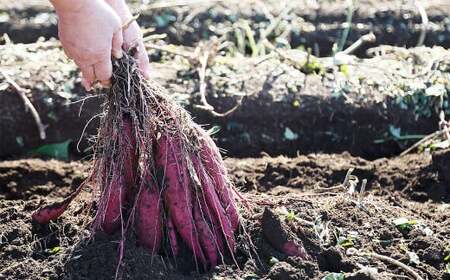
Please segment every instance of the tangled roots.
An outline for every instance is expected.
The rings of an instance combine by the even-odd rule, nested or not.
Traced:
[[[92,186],[96,192],[94,199],[98,205],[95,216],[91,224],[93,230],[112,234],[120,229],[124,240],[128,228],[133,227],[140,244],[152,253],[167,252],[176,258],[180,253],[180,245],[184,244],[189,248],[198,266],[205,268],[215,266],[226,257],[234,258],[236,247],[235,233],[240,224],[240,218],[234,193],[219,151],[211,138],[201,127],[194,123],[188,113],[171,99],[159,88],[143,79],[133,59],[127,55],[113,62],[114,68],[112,87],[107,94],[98,134],[94,146],[93,162],[90,175],[80,188],[63,202],[39,209],[32,215],[35,222],[46,223],[59,217],[84,185]],[[120,259],[122,258],[124,242],[121,242]]]

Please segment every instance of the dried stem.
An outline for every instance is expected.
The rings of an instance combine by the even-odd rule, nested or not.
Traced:
[[[157,50],[180,56],[185,58],[189,60],[191,60],[193,59],[193,55],[190,53],[183,51],[179,51],[177,50],[173,47],[164,46],[160,46],[155,44],[149,43],[145,43],[145,47],[151,49]]]
[[[414,279],[419,280],[424,280],[419,274],[410,267],[403,263],[390,257],[382,255],[373,252],[366,254],[370,257],[378,259],[389,263],[398,267],[402,269],[414,278]]]
[[[436,137],[441,137],[439,136],[444,135],[445,131],[437,131],[435,132],[430,134],[426,136],[404,151],[399,155],[402,156],[403,156],[409,153],[423,144],[428,141]]]
[[[213,106],[209,104],[206,98],[206,90],[207,86],[206,81],[206,72],[208,64],[210,57],[210,52],[206,50],[200,58],[199,63],[200,65],[197,70],[199,77],[199,81],[200,85],[199,88],[200,100],[203,105],[197,105],[194,107],[208,111],[214,116],[219,117],[225,117],[229,115],[239,108],[242,103],[244,97],[242,96],[237,100],[237,104],[232,108],[223,113],[216,112]]]
[[[414,4],[419,12],[420,15],[422,20],[421,31],[418,41],[416,46],[418,47],[423,45],[425,41],[428,28],[429,22],[428,16],[425,9],[422,4],[418,0],[414,0]]]
[[[213,3],[224,2],[224,0],[178,0],[174,1],[160,1],[152,4],[146,7],[146,10],[162,9],[167,8],[181,6],[186,6],[200,4],[209,4]]]
[[[15,92],[19,95],[22,100],[24,104],[26,109],[30,111],[34,119],[39,132],[40,139],[42,140],[46,139],[46,136],[45,127],[42,122],[39,114],[34,106],[27,96],[25,92],[26,92],[25,89],[21,88],[8,74],[2,70],[0,70],[0,72],[5,78],[8,83],[14,88]]]
[[[354,52],[366,43],[370,43],[375,42],[376,38],[374,34],[371,31],[371,33],[361,36],[357,41],[347,48],[340,53],[346,54],[350,54]]]

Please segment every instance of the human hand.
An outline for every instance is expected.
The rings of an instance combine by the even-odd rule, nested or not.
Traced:
[[[52,3],[56,10],[59,20],[58,30],[60,40],[66,54],[73,59],[80,69],[83,75],[82,82],[83,85],[88,91],[97,80],[104,86],[109,86],[112,73],[111,53],[116,58],[122,57],[123,34],[122,33],[122,21],[116,12],[103,0],[79,0],[74,2],[73,0],[53,0]]]
[[[137,49],[134,55],[137,62],[138,66],[145,78],[149,79],[150,75],[150,67],[148,55],[145,48],[143,41],[142,33],[139,26],[137,22],[132,20],[133,16],[129,8],[124,0],[105,0],[113,9],[118,14],[122,21],[123,25],[129,24],[123,28],[123,50],[128,51],[133,48]]]

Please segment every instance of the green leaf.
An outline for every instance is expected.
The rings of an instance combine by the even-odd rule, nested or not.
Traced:
[[[329,274],[322,278],[322,280],[344,280],[345,278],[345,277],[344,273],[329,273]]]
[[[170,23],[175,21],[176,19],[174,16],[166,13],[163,13],[165,14],[155,16],[155,20],[158,27],[161,28],[168,26]]]
[[[58,246],[54,247],[50,249],[47,250],[48,253],[53,254],[57,254],[61,252],[62,248]]]
[[[287,140],[294,141],[292,140],[297,140],[298,138],[298,134],[294,132],[288,127],[286,127],[284,133],[284,138]]]
[[[24,141],[23,137],[19,136],[17,136],[16,139],[16,143],[21,147],[25,146],[24,145]]]
[[[450,264],[449,262],[446,266],[446,273],[449,274],[450,274]]]
[[[450,254],[448,255],[444,258],[445,263],[446,262],[450,261]]]
[[[344,65],[340,65],[339,68],[340,72],[343,73],[346,78],[349,78],[350,76],[350,70],[348,65],[346,64],[342,64]]]
[[[29,152],[31,155],[40,156],[45,156],[57,159],[64,160],[68,160],[69,158],[69,144],[73,141],[70,139],[63,142],[51,144],[44,145],[32,150]]]
[[[345,248],[349,248],[354,246],[354,243],[352,239],[350,238],[344,238],[346,239],[342,239],[337,242],[337,244]]]
[[[398,139],[401,138],[401,128],[396,128],[395,126],[391,125],[389,125],[389,131],[392,136],[394,139]]]
[[[439,149],[445,149],[450,147],[450,141],[448,140],[444,140],[444,141],[433,143],[430,145],[430,148],[434,150]]]
[[[413,225],[417,224],[417,221],[415,220],[410,220],[406,218],[402,217],[400,218],[398,218],[393,221],[394,225],[400,230],[404,231],[408,231],[412,229]]]
[[[286,215],[286,220],[287,222],[291,222],[295,220],[296,219],[296,215],[294,211],[290,210],[292,211],[289,211]]]

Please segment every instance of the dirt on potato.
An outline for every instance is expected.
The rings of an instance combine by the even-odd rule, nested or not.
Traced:
[[[248,206],[242,209],[246,227],[239,233],[242,241],[249,236],[254,246],[249,246],[248,242],[240,242],[237,252],[237,264],[228,262],[208,272],[197,271],[186,254],[175,261],[162,256],[152,256],[136,244],[133,232],[128,235],[123,270],[123,279],[321,279],[331,273],[341,273],[347,279],[403,279],[410,276],[402,267],[376,257],[380,255],[402,262],[425,279],[450,279],[445,272],[445,257],[449,254],[450,218],[449,204],[450,198],[449,179],[447,173],[450,151],[443,151],[433,154],[415,154],[397,158],[369,161],[346,154],[313,154],[291,158],[283,157],[269,157],[225,160],[233,180],[242,193]],[[81,199],[77,200],[61,218],[47,226],[32,225],[30,216],[32,211],[41,205],[59,200],[80,184],[87,174],[89,164],[85,162],[66,162],[36,159],[23,159],[0,162],[0,279],[113,279],[117,266],[117,251],[120,234],[110,236],[100,233],[89,239],[83,214],[90,197],[90,189],[86,190]],[[303,244],[309,256],[308,260],[288,256],[276,250],[277,236],[282,237],[287,235],[294,236]],[[352,195],[340,186],[350,168],[354,168],[353,174],[361,181],[368,179],[366,190],[360,195],[358,185]],[[275,228],[263,228],[274,224],[283,225]],[[271,232],[270,239],[264,232]],[[263,215],[265,210],[271,215]]]

